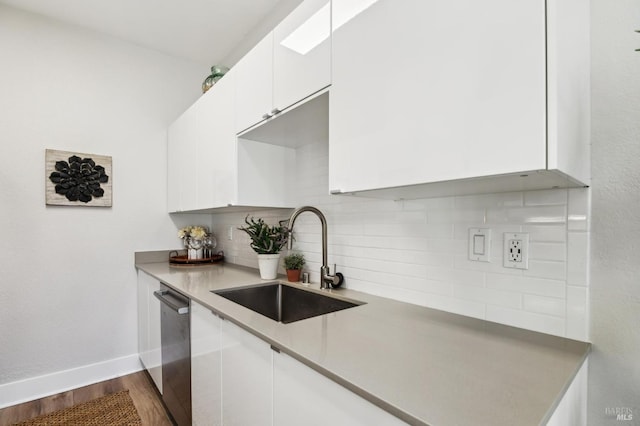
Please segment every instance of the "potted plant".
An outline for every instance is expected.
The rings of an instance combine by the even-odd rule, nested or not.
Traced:
[[[268,226],[261,217],[255,220],[253,216],[249,221],[248,214],[245,218],[246,226],[238,228],[248,234],[251,240],[250,246],[258,255],[258,260],[261,278],[264,279],[276,279],[277,273],[281,249],[286,245],[288,238],[288,228],[282,224],[283,220],[278,225]]]
[[[284,257],[284,266],[287,273],[287,277],[289,282],[296,282],[300,281],[300,276],[302,268],[305,263],[305,259],[303,254],[294,252]]]

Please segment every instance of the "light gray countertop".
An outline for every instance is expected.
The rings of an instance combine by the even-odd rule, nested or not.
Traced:
[[[174,267],[165,262],[137,263],[136,267],[181,292],[314,369],[411,424],[438,426],[456,424],[491,425],[537,425],[546,422],[589,353],[590,344],[480,320],[387,299],[347,289],[327,290],[337,297],[367,302],[361,306],[288,324],[281,324],[221,297],[210,291],[268,282],[260,279],[257,270],[226,264],[192,267]],[[319,291],[317,283],[310,287]]]

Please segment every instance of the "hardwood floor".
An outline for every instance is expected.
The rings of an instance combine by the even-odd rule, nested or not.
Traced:
[[[159,395],[149,377],[145,372],[139,372],[76,389],[25,403],[5,408],[0,410],[0,426],[6,426],[44,414],[59,410],[109,394],[128,389],[129,393],[140,416],[143,425],[156,426],[171,426],[172,422],[167,415]]]

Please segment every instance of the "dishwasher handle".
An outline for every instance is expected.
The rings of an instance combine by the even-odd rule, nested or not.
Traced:
[[[181,306],[177,305],[173,302],[163,296],[172,293],[167,290],[153,291],[154,296],[167,306],[169,307],[180,315],[187,314],[189,313],[189,306]]]

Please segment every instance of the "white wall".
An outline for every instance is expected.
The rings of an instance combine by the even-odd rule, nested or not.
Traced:
[[[0,213],[2,228],[0,266],[0,407],[32,392],[48,392],[46,386],[73,385],[137,365],[136,314],[136,279],[132,255],[136,250],[175,248],[179,242],[175,234],[176,226],[166,212],[166,126],[198,97],[207,66],[181,61],[113,39],[0,6],[0,54],[2,58],[0,77]],[[47,148],[113,156],[113,208],[66,207],[45,207],[44,155]],[[105,365],[76,374],[60,372],[106,361]],[[60,376],[44,378],[40,376],[54,373]]]
[[[587,320],[588,190],[582,189],[540,191],[444,198],[399,202],[328,195],[328,163],[327,141],[307,145],[297,149],[297,205],[314,205],[327,216],[329,236],[329,264],[336,263],[346,279],[346,287],[430,307],[552,334],[584,340],[588,339]],[[243,223],[244,213],[213,214],[213,229],[228,261],[257,268],[256,254],[250,249],[247,235],[235,229]],[[321,258],[320,223],[314,215],[305,212],[296,222],[294,248],[306,254],[312,280],[318,283]],[[531,240],[530,268],[525,271],[502,268],[502,232],[529,232]],[[491,263],[474,262],[467,260],[467,240],[469,227],[487,227],[492,229]],[[272,224],[288,217],[289,211],[250,212]],[[227,241],[228,227],[234,228],[234,241]]]
[[[592,330],[593,352],[591,356],[589,383],[589,424],[596,425],[640,424],[640,257],[638,253],[640,232],[640,53],[633,50],[640,48],[640,34],[633,31],[640,29],[640,3],[636,0],[592,0],[592,151],[593,165],[591,291]],[[633,416],[632,421],[616,420],[616,408]]]

